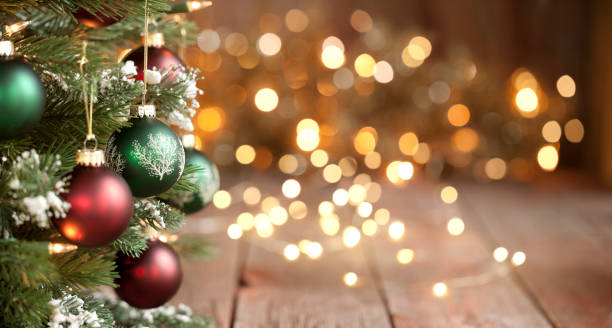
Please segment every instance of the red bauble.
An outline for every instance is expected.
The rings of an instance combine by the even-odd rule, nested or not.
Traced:
[[[148,242],[148,249],[138,258],[133,258],[122,253],[118,253],[117,264],[117,269],[120,277],[115,282],[118,286],[115,290],[119,297],[132,306],[144,309],[157,307],[162,305],[168,301],[179,289],[182,279],[182,272],[178,254],[168,245],[156,239],[150,239]]]
[[[123,179],[113,171],[104,167],[77,165],[71,174],[69,192],[61,196],[72,205],[65,218],[54,218],[53,222],[63,236],[71,242],[77,245],[87,247],[99,247],[110,243],[120,237],[129,225],[133,212],[133,198],[129,187]]]
[[[148,62],[147,67],[150,71],[154,66],[159,70],[164,69],[169,70],[170,78],[172,80],[178,71],[171,72],[170,70],[174,67],[184,66],[184,64],[180,57],[164,46],[158,47],[150,47],[148,49]],[[142,46],[133,50],[124,57],[122,61],[124,62],[132,60],[137,67],[137,80],[143,80],[144,53],[144,47]]]
[[[109,17],[98,13],[95,15],[82,8],[80,8],[75,12],[73,14],[81,24],[85,25],[92,28],[101,28],[109,26],[122,20],[124,17],[117,18]]]

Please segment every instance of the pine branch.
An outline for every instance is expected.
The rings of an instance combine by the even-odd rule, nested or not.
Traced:
[[[147,238],[143,232],[136,226],[132,225],[123,234],[123,235],[112,243],[111,246],[119,251],[132,257],[139,257],[147,248]]]
[[[51,257],[51,261],[56,265],[60,276],[57,283],[48,287],[55,292],[69,292],[71,288],[75,290],[82,289],[89,289],[96,288],[103,285],[110,286],[115,286],[114,281],[119,275],[114,271],[115,267],[115,252],[111,249],[86,249],[80,248],[71,252],[55,255]]]
[[[216,250],[214,249],[215,243],[198,235],[187,235],[181,234],[177,240],[170,243],[171,246],[182,256],[188,258],[194,258],[205,259],[210,258],[216,255]]]

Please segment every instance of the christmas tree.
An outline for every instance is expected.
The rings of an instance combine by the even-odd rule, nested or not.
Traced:
[[[207,1],[130,0],[122,1],[92,0],[14,1],[0,1],[0,19],[3,27],[0,48],[0,278],[0,327],[207,327],[211,322],[196,315],[186,306],[164,305],[177,291],[182,278],[179,255],[208,255],[208,243],[198,238],[172,234],[183,224],[184,214],[203,208],[218,186],[218,173],[210,161],[181,140],[178,135],[194,130],[190,120],[198,106],[195,97],[203,92],[195,85],[201,77],[196,69],[186,68],[178,55],[193,39],[194,24],[184,20],[183,13],[210,5]],[[117,294],[110,292],[102,286],[114,287]]]

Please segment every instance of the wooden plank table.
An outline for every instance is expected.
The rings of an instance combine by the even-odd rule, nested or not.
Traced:
[[[584,190],[545,190],[507,184],[455,183],[459,193],[458,202],[448,205],[439,200],[441,185],[416,182],[398,189],[383,185],[383,196],[374,208],[389,208],[393,219],[401,220],[406,225],[406,235],[397,242],[389,238],[384,227],[373,237],[363,237],[356,248],[332,247],[326,246],[321,258],[313,260],[302,254],[297,261],[289,262],[278,252],[286,242],[296,243],[302,239],[318,240],[316,230],[320,230],[316,208],[320,201],[331,198],[332,188],[303,188],[300,198],[308,204],[311,214],[301,221],[292,220],[277,229],[270,240],[246,236],[237,241],[229,240],[224,231],[240,212],[254,209],[238,203],[227,210],[207,209],[190,218],[186,230],[206,233],[218,242],[219,254],[212,261],[193,261],[185,263],[184,285],[174,301],[189,304],[199,313],[213,317],[220,328],[281,327],[612,327],[612,194],[604,191]],[[508,261],[496,263],[491,252],[498,246],[508,248],[511,257],[516,250],[527,253],[527,262],[517,268]],[[452,217],[462,217],[467,230],[459,236],[450,236],[445,223]],[[395,254],[402,248],[414,249],[416,258],[409,264],[399,264]],[[439,298],[433,295],[432,286],[437,282],[445,282],[449,287],[448,295]],[[358,283],[350,288],[341,278],[348,271],[358,273]],[[343,225],[354,220],[347,208],[338,211]],[[278,188],[279,182],[266,184]]]

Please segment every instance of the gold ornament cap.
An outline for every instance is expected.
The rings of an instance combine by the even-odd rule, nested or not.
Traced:
[[[86,149],[82,149],[77,151],[76,162],[80,165],[87,166],[98,167],[102,166],[105,162],[104,151],[95,149],[93,150]]]
[[[148,34],[148,41],[147,43],[149,47],[157,47],[157,48],[161,47],[165,45],[165,39],[163,33],[158,32],[155,32]],[[145,38],[143,34],[142,39],[142,43],[144,44],[145,42]]]

